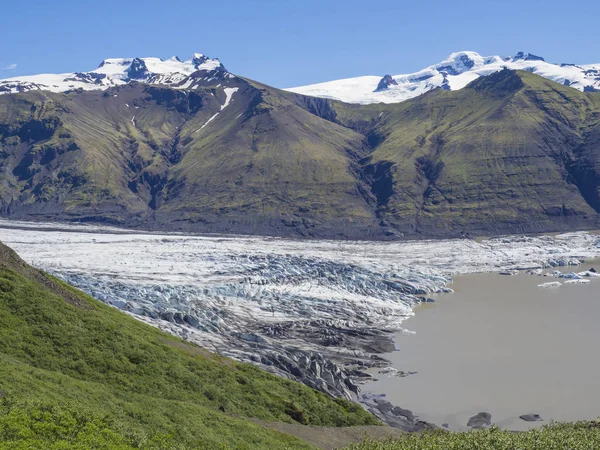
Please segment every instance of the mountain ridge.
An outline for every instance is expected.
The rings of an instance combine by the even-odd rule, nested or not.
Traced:
[[[463,89],[454,91],[439,88],[401,103],[360,105],[295,94],[221,71],[208,78],[204,72],[192,72],[183,89],[134,81],[101,91],[96,90],[55,93],[40,90],[0,96],[0,214],[17,219],[87,221],[158,230],[256,234],[351,239],[384,239],[419,237],[451,237],[598,228],[599,128],[600,94],[575,90],[528,72],[505,70],[475,80]]]
[[[136,81],[151,84],[157,84],[170,85],[177,88],[184,89],[189,87],[185,82],[190,80],[192,73],[196,77],[201,73],[207,78],[218,76],[220,71],[229,76],[223,64],[216,58],[210,58],[200,53],[195,53],[190,59],[182,61],[176,56],[164,60],[156,57],[136,58],[111,58],[103,60],[95,70],[84,72],[78,72],[58,74],[44,74],[7,78],[0,81],[0,94],[29,92],[35,90],[44,90],[54,92],[64,92],[77,89],[90,90],[102,90]]]
[[[366,76],[343,79],[286,89],[290,92],[360,104],[381,103],[397,103],[416,97],[434,89],[458,90],[463,88],[478,77],[490,75],[505,68],[532,72],[556,82],[584,91],[600,91],[600,63],[585,65],[547,63],[542,57],[529,53],[519,52],[512,57],[484,56],[472,51],[453,52],[443,61],[411,74],[376,76]]]
[[[397,103],[417,96],[436,88],[451,90],[461,89],[478,77],[489,75],[504,68],[529,71],[562,84],[584,91],[600,91],[600,63],[579,65],[567,63],[548,63],[543,57],[520,51],[511,57],[493,56],[483,56],[473,51],[459,51],[451,54],[443,61],[411,74],[355,77],[284,89],[299,94],[362,104],[377,103]],[[135,81],[144,83],[170,85],[175,88],[186,89],[190,87],[188,81],[191,75],[197,72],[204,73],[206,80],[220,71],[232,77],[218,58],[211,58],[201,53],[194,53],[191,59],[182,61],[176,56],[166,59],[153,57],[113,58],[105,59],[95,70],[60,74],[46,74],[22,76],[0,79],[0,94],[45,90],[63,92],[76,89],[101,90]]]

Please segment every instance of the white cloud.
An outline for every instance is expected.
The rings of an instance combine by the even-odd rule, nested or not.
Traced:
[[[17,64],[13,64],[15,63],[9,65],[5,67],[4,67],[1,69],[0,70],[7,70],[11,71],[16,69],[17,68]]]

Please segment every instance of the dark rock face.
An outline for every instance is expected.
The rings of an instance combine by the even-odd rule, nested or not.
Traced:
[[[443,79],[441,86],[441,89],[448,91],[452,90],[451,89],[448,78],[448,73],[442,71]]]
[[[196,55],[192,60],[192,61],[194,65],[197,69],[203,64],[211,58],[206,57],[208,56],[202,55]],[[226,71],[225,66],[224,68],[223,64],[219,64],[219,66],[213,70],[220,71]]]
[[[524,414],[526,415],[521,415],[520,418],[521,419],[528,422],[543,421],[543,420],[539,414]]]
[[[145,77],[148,73],[148,69],[144,61],[136,57],[132,62],[130,67],[126,75],[131,79],[140,79]]]
[[[513,60],[537,61],[544,61],[546,60],[542,57],[529,53],[525,55],[524,52],[520,51],[514,56]]]
[[[525,60],[532,61],[545,61],[545,59],[543,57],[531,54],[530,52],[525,58]]]
[[[390,87],[388,86],[397,85],[399,84],[393,79],[391,75],[387,74],[380,81],[375,91],[376,92],[377,92],[388,89]]]
[[[96,73],[91,72],[87,73],[76,72],[72,78],[65,78],[65,81],[82,81],[94,84],[101,84],[102,80],[106,79],[106,74]]]
[[[471,417],[467,422],[467,426],[474,429],[479,429],[491,426],[491,419],[492,417],[490,413],[485,412],[481,412],[476,415]]]
[[[393,405],[385,399],[385,395],[379,395],[363,394],[361,401],[362,404],[381,421],[393,427],[408,432],[415,432],[438,429],[435,425],[418,419],[410,410],[404,409]]]

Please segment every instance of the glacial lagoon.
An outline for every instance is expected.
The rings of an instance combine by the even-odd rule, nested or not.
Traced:
[[[520,430],[543,425],[551,420],[564,421],[600,418],[600,359],[597,352],[600,339],[600,279],[591,278],[588,284],[564,284],[557,288],[539,288],[538,284],[555,281],[564,283],[565,279],[528,275],[523,271],[516,276],[504,276],[494,273],[459,275],[454,278],[452,294],[434,295],[436,303],[429,303],[416,307],[415,315],[402,324],[413,333],[399,333],[395,339],[397,351],[386,356],[399,371],[414,373],[405,377],[373,372],[378,381],[365,386],[365,390],[378,394],[385,393],[387,400],[410,410],[424,420],[440,425],[447,424],[452,429],[465,429],[469,418],[480,412],[491,412],[493,423],[503,428]],[[600,271],[600,263],[596,262],[579,266],[560,268],[562,272],[581,272],[593,266]],[[524,422],[519,416],[536,413],[545,420],[541,422]]]

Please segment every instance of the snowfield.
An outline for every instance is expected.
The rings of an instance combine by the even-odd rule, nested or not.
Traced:
[[[512,57],[484,56],[472,51],[463,51],[450,54],[445,60],[414,73],[391,76],[387,83],[382,75],[365,76],[285,89],[291,92],[305,95],[339,100],[350,103],[366,104],[373,103],[398,103],[418,96],[437,88],[452,90],[461,89],[478,77],[492,74],[505,68],[529,71],[559,83],[584,91],[600,91],[600,64],[579,65],[550,63],[537,56],[520,52]],[[141,83],[166,85],[176,89],[193,89],[198,74],[208,81],[233,77],[217,58],[211,58],[196,52],[190,60],[182,61],[175,57],[164,60],[156,57],[138,58],[113,58],[104,60],[94,71],[58,74],[44,74],[16,77],[0,80],[0,94],[16,93],[37,90],[63,92],[76,89],[91,90],[102,90],[136,81]]]
[[[252,362],[281,375],[296,379],[318,389],[353,399],[358,395],[357,383],[364,381],[363,368],[387,365],[377,354],[391,349],[390,332],[402,330],[402,321],[411,315],[414,306],[431,294],[448,292],[452,275],[488,271],[532,270],[562,265],[578,265],[580,260],[600,257],[600,236],[584,232],[535,237],[511,236],[478,242],[469,240],[412,241],[404,242],[317,241],[245,236],[211,236],[147,233],[107,227],[23,222],[0,220],[0,240],[14,249],[26,261],[63,279],[93,296],[146,322],[217,352],[240,360]]]
[[[54,92],[63,92],[76,89],[91,90],[102,90],[136,81],[151,84],[165,84],[178,89],[188,89],[194,80],[189,76],[199,71],[204,72],[208,75],[218,72],[225,72],[225,68],[218,59],[208,57],[200,53],[195,53],[191,59],[182,62],[175,56],[165,60],[153,57],[141,58],[113,58],[104,60],[94,71],[57,74],[44,74],[16,77],[0,80],[0,94],[24,92],[38,90],[44,90]]]
[[[443,61],[415,73],[392,76],[392,83],[382,88],[378,86],[383,76],[367,76],[338,80],[311,85],[289,88],[285,90],[305,95],[333,99],[351,103],[367,104],[372,103],[398,103],[418,96],[436,88],[442,88],[448,90],[459,90],[478,77],[490,75],[504,68],[529,71],[558,83],[567,85],[582,91],[587,90],[600,90],[600,64],[583,65],[550,63],[537,56],[520,52],[512,57],[490,56],[486,57],[471,51],[464,51],[451,54]]]

